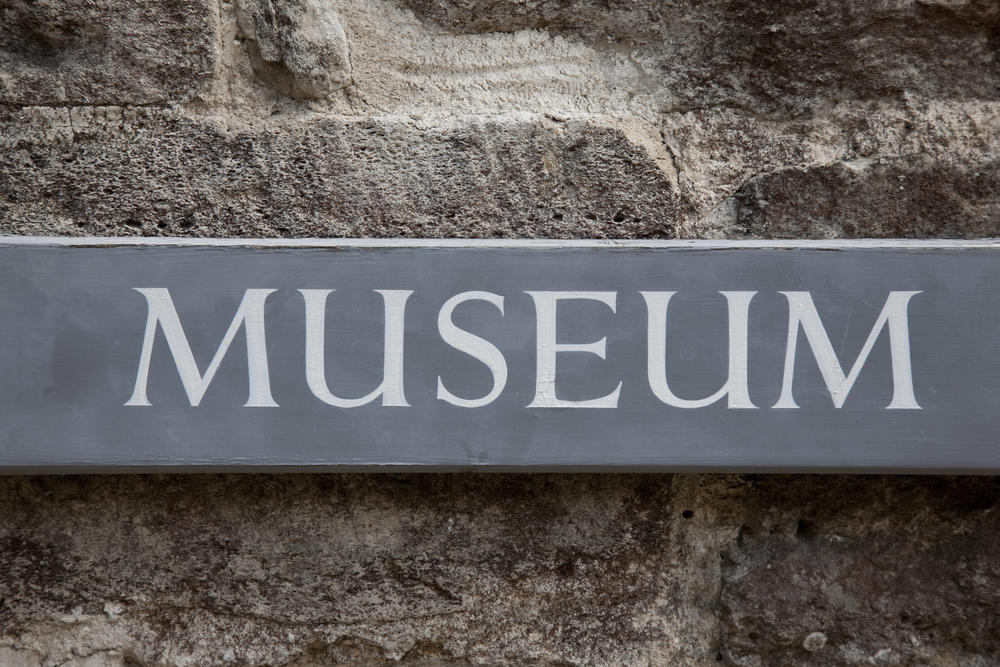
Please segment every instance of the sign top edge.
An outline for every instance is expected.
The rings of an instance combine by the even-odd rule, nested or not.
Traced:
[[[95,247],[146,246],[205,247],[308,248],[463,248],[570,249],[593,248],[654,249],[803,249],[826,250],[853,249],[1000,249],[1000,238],[966,239],[859,239],[807,240],[780,239],[776,240],[713,240],[703,239],[681,240],[595,239],[475,239],[453,238],[216,238],[194,237],[84,237],[0,235],[0,247],[25,246]]]

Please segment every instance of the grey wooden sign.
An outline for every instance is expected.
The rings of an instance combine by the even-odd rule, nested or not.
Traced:
[[[238,469],[458,469],[1000,472],[1000,245],[996,242],[580,242],[143,240],[0,237],[0,472]]]

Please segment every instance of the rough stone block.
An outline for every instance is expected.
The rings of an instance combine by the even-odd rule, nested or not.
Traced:
[[[595,49],[626,54],[646,70],[647,91],[656,93],[668,108],[695,109],[724,105],[775,115],[806,115],[838,100],[897,98],[907,95],[996,99],[1000,96],[1000,71],[996,60],[1000,10],[992,0],[922,2],[917,0],[817,2],[813,0],[774,2],[714,0],[695,3],[678,1],[532,0],[403,0],[423,21],[459,33],[486,33],[536,29],[587,42]]]
[[[755,177],[735,196],[737,204],[737,225],[751,235],[758,237],[813,238],[915,237],[962,238],[995,237],[1000,233],[1000,161],[992,159],[969,163],[945,162],[918,155],[891,159],[873,159],[807,168],[790,167]]]
[[[69,106],[74,105],[142,105],[180,102],[190,99],[213,73],[216,63],[216,32],[212,6],[208,0],[168,0],[149,2],[110,0],[0,0],[0,104]]]
[[[90,655],[97,665],[267,664],[301,667],[335,664],[736,665],[994,665],[1000,657],[996,620],[999,616],[1000,482],[994,478],[725,475],[232,475],[0,478],[0,658],[11,664],[74,664]]]
[[[722,648],[727,664],[891,665],[956,664],[986,667],[1000,659],[1000,640],[995,621],[1000,601],[1000,573],[994,564],[1000,552],[1000,541],[994,531],[998,486],[996,478],[825,478],[821,485],[811,478],[757,477],[746,479],[745,516],[735,540],[721,554],[722,583],[719,600]]]
[[[672,236],[679,203],[672,184],[643,148],[632,143],[619,130],[583,122],[558,123],[544,120],[472,119],[445,127],[426,127],[402,120],[320,119],[294,128],[256,129],[228,132],[206,123],[151,113],[125,123],[90,109],[65,113],[65,120],[42,133],[36,120],[23,121],[23,114],[8,123],[9,147],[0,154],[0,218],[4,232],[108,235],[146,233],[215,236],[619,237]]]
[[[269,0],[238,0],[239,27],[247,40],[253,67],[260,77],[268,81],[286,96],[298,99],[321,99],[349,84],[351,77],[350,59],[346,35],[332,4],[321,0],[287,0],[273,3]]]

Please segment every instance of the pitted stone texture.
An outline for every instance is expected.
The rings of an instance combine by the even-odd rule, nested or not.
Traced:
[[[323,99],[335,91],[346,87],[351,79],[349,50],[345,33],[332,3],[319,0],[286,0],[280,3],[269,0],[238,0],[239,27],[248,42],[252,63],[259,76],[276,88],[279,93],[297,99]]]
[[[735,197],[737,204],[737,226],[755,237],[819,238],[913,237],[993,237],[1000,233],[1000,160],[993,159],[971,164],[956,164],[915,155],[893,159],[866,160],[807,168],[789,168],[755,177]]]
[[[661,134],[677,164],[678,188],[687,210],[682,237],[779,238],[845,236],[866,237],[880,236],[921,237],[996,235],[999,230],[996,216],[987,215],[999,200],[996,189],[970,187],[969,178],[978,179],[1000,153],[1000,103],[973,101],[912,101],[904,104],[843,102],[810,119],[784,120],[766,119],[738,109],[707,110],[667,115],[661,120]],[[937,180],[919,188],[919,179],[906,180],[907,173],[935,170]],[[756,201],[754,192],[772,189],[777,208],[765,194]],[[856,177],[832,182],[830,172],[852,174]],[[897,179],[891,194],[884,178],[890,174]]]
[[[676,157],[680,195],[695,213],[688,220],[683,234],[695,237],[753,237],[882,236],[894,234],[902,237],[996,235],[996,224],[976,213],[996,202],[996,190],[976,193],[968,187],[967,179],[1000,156],[1000,103],[912,100],[902,105],[880,102],[839,104],[812,118],[786,121],[762,118],[738,109],[706,110],[664,116],[660,130]],[[936,169],[939,180],[930,188],[916,188],[913,180],[894,183],[892,198],[887,195],[870,208],[861,202],[858,187],[866,178],[894,172],[896,177],[928,169]],[[753,196],[759,185],[788,205],[751,214],[770,204],[769,198],[756,207]],[[827,174],[839,171],[858,175],[856,179],[833,183]],[[787,216],[780,224],[768,224],[777,215]],[[841,196],[845,201],[844,210],[832,205]],[[800,202],[806,219],[796,221]],[[945,211],[939,197],[954,203]],[[825,199],[826,207],[821,213],[817,201]]]
[[[995,100],[1000,98],[1000,68],[997,61],[1000,8],[993,0],[924,1],[914,0],[826,2],[810,0],[771,3],[748,0],[714,0],[698,3],[650,0],[404,0],[423,21],[459,33],[511,32],[530,29],[582,40],[598,51],[624,52],[643,72],[643,87],[672,109],[726,105],[774,115],[808,115],[835,101],[898,98],[905,94],[933,97],[969,97]]]
[[[715,475],[209,475],[0,478],[0,655],[13,664],[167,665],[494,664],[587,665],[651,664],[804,665],[936,664],[993,665],[1000,659],[995,621],[1000,615],[1000,512],[1000,479],[975,478]]]
[[[259,475],[0,480],[0,598],[0,644],[40,653],[55,662],[65,655],[115,651],[139,664],[334,664],[353,659],[359,664],[415,663],[660,664],[672,657],[710,655],[718,564],[715,547],[701,554],[675,535],[669,478],[422,475],[263,476]],[[671,562],[675,568],[697,567],[688,577],[665,576]],[[67,520],[75,525],[71,532],[59,528]]]
[[[66,114],[66,122],[51,121],[44,131],[32,120],[7,133],[10,146],[0,154],[0,216],[3,232],[108,235],[145,233],[214,236],[619,237],[672,236],[679,200],[668,178],[643,148],[632,143],[618,129],[580,122],[559,123],[545,120],[475,119],[450,126],[424,126],[400,119],[356,121],[320,118],[289,128],[226,131],[208,123],[150,113],[94,118],[90,109]]]
[[[206,0],[159,0],[155,2],[127,2],[115,0],[0,0],[0,104],[69,106],[74,105],[141,105],[179,103],[190,100],[215,73],[217,53],[214,6]]]
[[[809,665],[875,665],[952,664],[984,667],[1000,662],[1000,637],[996,622],[1000,599],[1000,570],[995,566],[1000,550],[999,482],[996,478],[946,479],[929,477],[881,479],[844,478],[830,479],[758,476],[754,478],[739,536],[723,551],[721,607],[722,654],[734,665],[804,664]]]
[[[0,230],[7,233],[87,235],[539,237],[699,238],[960,237],[1000,235],[996,158],[1000,151],[1000,115],[997,102],[843,105],[811,120],[766,121],[737,110],[691,112],[664,117],[659,131],[643,122],[598,118],[559,120],[529,114],[427,121],[394,117],[365,119],[320,114],[279,116],[265,123],[228,125],[215,118],[192,118],[179,111],[112,107],[30,108],[0,113]]]

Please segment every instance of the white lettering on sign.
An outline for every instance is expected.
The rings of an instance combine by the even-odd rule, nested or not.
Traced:
[[[908,318],[909,300],[920,291],[892,291],[889,295],[857,359],[848,374],[844,373],[809,292],[783,292],[789,303],[788,332],[782,391],[775,408],[797,408],[792,392],[798,332],[800,325],[818,363],[824,381],[836,408],[842,407],[883,328],[888,326],[893,382],[893,397],[886,409],[920,409],[914,395],[911,364]]]
[[[489,393],[478,399],[464,399],[456,396],[446,389],[440,376],[438,378],[437,398],[456,406],[470,408],[482,407],[490,404],[502,393],[507,381],[508,369],[503,354],[496,346],[482,338],[457,327],[452,320],[453,311],[459,304],[473,300],[480,300],[493,304],[503,316],[504,308],[504,297],[488,292],[470,291],[458,294],[447,300],[439,312],[438,327],[442,340],[456,349],[462,351],[485,364],[492,374],[493,384]]]
[[[162,331],[190,405],[198,407],[239,329],[245,330],[249,391],[246,407],[277,407],[271,394],[265,332],[264,302],[276,289],[247,289],[227,330],[204,374],[200,372],[167,288],[133,288],[146,298],[147,318],[133,393],[124,406],[150,406],[147,390],[153,348],[158,329]],[[893,386],[892,400],[885,409],[921,409],[914,394],[909,335],[909,302],[920,291],[891,291],[854,364],[845,374],[809,291],[782,291],[788,303],[788,323],[781,394],[773,409],[799,408],[792,395],[799,331],[803,331],[835,408],[842,408],[883,329],[888,329]],[[647,310],[647,380],[654,397],[668,406],[686,409],[707,407],[726,397],[728,409],[756,409],[749,392],[749,313],[756,291],[720,291],[728,306],[728,373],[725,382],[715,393],[700,399],[682,398],[673,392],[667,380],[668,310],[674,291],[641,291]],[[326,306],[333,289],[299,289],[305,304],[305,381],[312,394],[323,403],[340,408],[362,407],[381,397],[382,407],[409,407],[404,392],[404,345],[407,302],[413,290],[373,290],[382,297],[384,309],[384,336],[382,380],[371,392],[358,398],[343,398],[330,391],[326,374]],[[618,408],[623,381],[605,396],[574,401],[556,396],[557,360],[559,353],[587,353],[606,360],[607,336],[588,343],[557,342],[557,308],[560,302],[596,301],[616,313],[617,291],[526,291],[534,302],[536,321],[536,368],[534,397],[527,408]],[[438,311],[437,326],[442,342],[484,364],[493,377],[490,392],[478,398],[464,398],[447,389],[441,376],[437,377],[437,399],[460,408],[480,408],[491,404],[505,391],[509,368],[498,346],[457,326],[453,319],[455,308],[469,301],[489,302],[504,316],[504,297],[487,291],[467,291],[448,298]]]
[[[676,396],[669,387],[666,376],[666,347],[667,311],[670,299],[677,292],[640,292],[647,303],[648,317],[648,340],[647,371],[650,388],[659,400],[669,405],[682,408],[698,408],[710,405],[728,395],[728,408],[756,408],[749,398],[748,375],[748,331],[749,305],[756,292],[739,291],[735,292],[719,292],[727,299],[729,314],[729,345],[728,380],[717,392],[706,398],[698,400],[683,399]]]
[[[614,313],[616,308],[616,292],[539,291],[527,291],[536,304],[537,356],[536,388],[534,400],[526,407],[553,408],[617,408],[622,383],[620,381],[616,389],[603,397],[576,401],[560,399],[556,397],[556,357],[558,352],[586,352],[604,359],[606,352],[606,337],[592,343],[557,343],[556,326],[556,307],[560,300],[591,300],[605,303]]]
[[[148,312],[143,343],[134,391],[126,406],[148,406],[147,385],[152,351],[158,325],[162,330],[191,406],[199,405],[221,362],[241,325],[245,329],[249,375],[249,395],[245,407],[274,407],[278,405],[271,396],[264,323],[264,302],[274,289],[248,289],[224,337],[204,374],[199,372],[190,346],[168,290],[164,288],[134,288],[146,298]]]
[[[404,331],[405,304],[413,291],[399,290],[374,290],[384,298],[384,336],[383,381],[366,396],[354,399],[345,399],[334,395],[328,388],[325,370],[325,353],[326,339],[325,335],[326,303],[328,295],[334,291],[329,289],[299,289],[305,301],[306,314],[305,339],[307,384],[312,393],[326,404],[342,408],[350,408],[362,406],[381,396],[383,406],[409,406],[404,396],[403,375]]]

